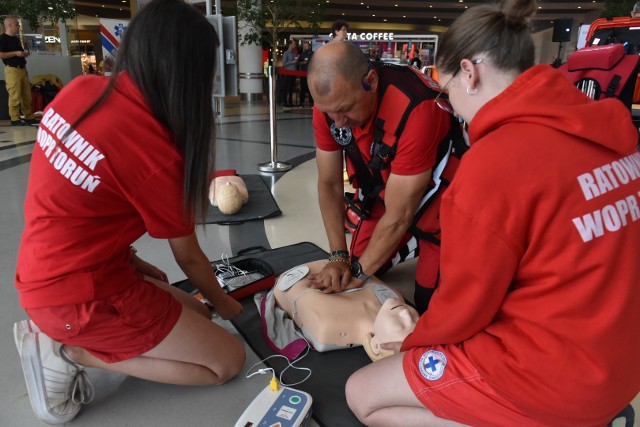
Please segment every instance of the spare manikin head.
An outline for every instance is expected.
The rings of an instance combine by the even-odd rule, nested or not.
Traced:
[[[376,361],[393,354],[393,351],[381,348],[381,343],[402,342],[410,332],[412,332],[420,316],[414,308],[397,299],[389,299],[385,301],[377,315],[373,327],[373,334],[366,335],[363,345],[367,353],[372,360]]]
[[[239,211],[243,204],[242,196],[237,186],[229,182],[226,183],[226,184],[218,188],[216,194],[216,200],[218,207],[223,214],[230,215],[237,213]]]
[[[231,175],[217,177],[211,182],[209,194],[210,201],[213,206],[217,206],[223,214],[230,215],[237,213],[248,199],[248,192],[244,180],[239,176]]]

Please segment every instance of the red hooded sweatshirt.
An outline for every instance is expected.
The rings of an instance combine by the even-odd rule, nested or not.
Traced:
[[[560,425],[564,422],[582,425],[604,425],[640,391],[640,155],[637,149],[638,135],[627,110],[619,100],[591,101],[549,66],[539,65],[523,73],[509,87],[479,110],[468,128],[471,146],[442,202],[441,282],[426,312],[404,342],[403,349],[442,344],[459,345],[494,390],[533,419]]]

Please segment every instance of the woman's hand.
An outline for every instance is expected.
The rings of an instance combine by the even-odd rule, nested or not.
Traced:
[[[402,342],[390,342],[386,343],[381,343],[380,346],[381,349],[393,351],[395,355],[396,354],[400,353],[401,345],[402,347]]]
[[[232,298],[228,296],[222,301],[215,306],[216,312],[225,320],[229,320],[237,316],[243,312],[243,308],[241,303]]]
[[[137,271],[161,281],[168,283],[168,278],[165,272],[164,272],[157,267],[145,261],[138,257],[136,253],[132,253],[130,261],[131,263]]]

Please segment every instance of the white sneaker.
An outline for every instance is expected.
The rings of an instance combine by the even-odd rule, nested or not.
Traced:
[[[24,334],[34,332],[40,332],[40,330],[34,322],[29,319],[27,319],[14,323],[13,329],[15,344],[19,354],[21,355],[22,337]]]
[[[73,362],[62,350],[62,344],[51,339],[42,333],[34,332],[23,334],[21,342],[21,361],[31,405],[36,416],[41,420],[50,424],[61,424],[72,420],[80,411],[82,403],[88,403],[93,399],[94,391],[83,367]]]

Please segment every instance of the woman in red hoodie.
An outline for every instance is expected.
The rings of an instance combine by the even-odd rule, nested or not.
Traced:
[[[399,349],[400,353],[359,370],[349,380],[346,388],[348,404],[361,421],[368,425],[603,426],[631,401],[640,391],[640,343],[637,332],[640,328],[640,262],[640,154],[636,148],[638,134],[625,107],[617,100],[592,101],[569,83],[550,65],[534,65],[534,44],[526,21],[538,8],[533,0],[506,0],[498,4],[477,6],[464,13],[443,36],[438,55],[440,78],[454,111],[469,124],[470,147],[441,203],[442,242],[441,281],[426,312]]]

